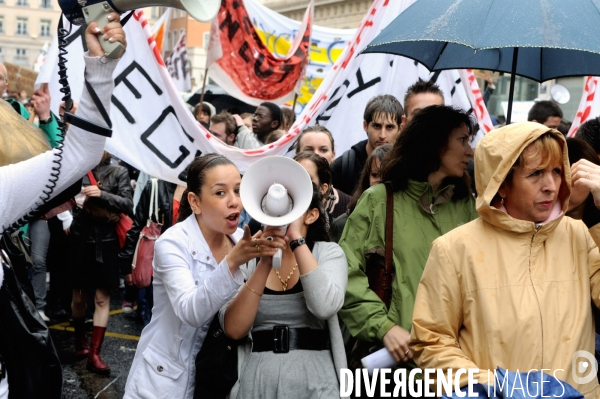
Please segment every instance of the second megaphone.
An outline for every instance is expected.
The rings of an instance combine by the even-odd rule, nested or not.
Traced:
[[[297,162],[289,158],[281,156],[271,156],[260,160],[251,165],[243,176],[240,188],[240,195],[244,208],[251,217],[263,225],[276,227],[288,225],[303,215],[309,208],[313,192],[312,182],[306,170]],[[273,258],[273,267],[277,269],[281,266],[281,251]]]

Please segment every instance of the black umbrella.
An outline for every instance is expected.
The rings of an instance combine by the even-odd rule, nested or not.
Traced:
[[[418,0],[395,19],[364,49],[362,53],[389,53],[404,56],[420,62],[431,71],[474,68],[511,73],[507,123],[510,123],[514,90],[515,74],[540,82],[561,77],[575,76],[600,75],[600,3],[592,0],[513,0]]]
[[[212,104],[216,108],[217,114],[223,110],[227,111],[233,114],[252,113],[256,110],[256,106],[248,104],[238,99],[227,94],[223,89],[218,86],[212,85],[205,86],[204,101]],[[199,90],[190,97],[187,101],[188,104],[194,106],[200,102],[201,94],[201,90]]]

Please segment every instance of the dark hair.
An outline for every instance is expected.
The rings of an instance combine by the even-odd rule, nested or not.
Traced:
[[[600,165],[600,159],[597,153],[592,146],[585,141],[577,138],[566,138],[567,145],[568,155],[570,165],[582,159],[585,159],[597,165]]]
[[[563,113],[558,104],[552,101],[537,101],[532,107],[529,111],[527,120],[532,121],[534,120],[542,124],[550,117],[558,117],[563,118]]]
[[[581,159],[585,159],[597,165],[600,165],[600,159],[593,147],[585,141],[577,138],[566,138],[568,154],[570,166]],[[593,195],[590,193],[584,202],[585,202],[582,220],[589,229],[600,222],[600,210],[595,205]]]
[[[211,115],[211,110],[209,106],[203,102],[202,103],[198,103],[194,108],[193,113],[194,117],[198,116],[200,110],[201,111],[205,113],[210,117]]]
[[[237,126],[235,120],[230,113],[222,110],[219,114],[213,115],[210,119],[211,123],[225,123],[225,128],[226,134],[228,137],[231,133],[237,136]]]
[[[411,121],[406,125],[386,157],[381,167],[382,181],[391,181],[394,191],[406,190],[409,179],[425,183],[430,173],[439,170],[442,156],[446,150],[451,132],[463,124],[467,126],[471,138],[475,133],[475,121],[465,111],[446,106],[433,105],[425,108],[415,115]],[[460,199],[470,195],[470,179],[467,172],[460,178],[447,177],[442,182],[442,187],[449,184],[454,184],[454,198]]]
[[[315,242],[322,241],[331,241],[328,230],[328,216],[323,207],[322,196],[317,186],[313,183],[313,195],[308,210],[314,209],[316,208],[319,212],[319,216],[317,220],[308,226],[306,240],[308,246],[312,251]]]
[[[385,145],[377,147],[371,153],[366,160],[359,179],[359,183],[353,191],[351,200],[348,206],[348,214],[352,213],[357,203],[361,196],[370,186],[370,173],[371,175],[373,161],[377,158],[380,162],[380,169],[386,155],[387,155],[394,145],[391,144],[385,144]]]
[[[568,132],[570,131],[572,124],[572,122],[562,119],[557,129],[558,131],[562,133],[565,138],[567,138]]]
[[[281,110],[283,121],[281,128],[282,128],[287,131],[294,123],[296,119],[296,116],[294,112],[291,108],[286,107],[282,107]]]
[[[402,118],[404,111],[402,106],[395,96],[389,95],[380,95],[370,99],[365,108],[363,119],[368,124],[376,118],[380,116],[387,116],[399,125],[401,124]]]
[[[316,124],[317,125],[310,126],[304,129],[297,138],[295,147],[296,149],[296,153],[300,152],[300,146],[301,140],[305,134],[310,133],[323,133],[327,135],[330,140],[332,152],[335,151],[334,140],[333,136],[329,130],[323,126]]]
[[[298,162],[306,159],[311,161],[315,164],[317,171],[318,178],[321,185],[327,184],[331,190],[332,184],[332,173],[331,168],[327,160],[311,151],[303,151],[296,154],[293,159]]]
[[[425,93],[438,94],[443,100],[444,98],[443,93],[439,87],[433,80],[425,81],[420,78],[416,82],[408,88],[406,93],[404,97],[404,110],[408,109],[408,103],[409,99],[415,95]]]
[[[590,119],[581,125],[579,127],[574,137],[582,140],[590,144],[597,154],[600,154],[600,117]]]
[[[268,134],[266,140],[265,139],[265,144],[270,144],[275,142],[285,135],[287,133],[286,131],[281,129],[277,129]]]
[[[201,193],[201,189],[206,179],[206,175],[209,170],[215,167],[223,165],[235,165],[229,159],[222,155],[214,153],[210,153],[195,158],[187,168],[187,187],[182,195],[177,222],[183,221],[193,213],[187,197],[190,191],[199,196]]]
[[[272,120],[280,122],[277,128],[280,128],[283,122],[283,118],[282,114],[281,109],[278,105],[271,102],[264,102],[259,105],[268,109],[269,109],[271,115],[270,116]]]

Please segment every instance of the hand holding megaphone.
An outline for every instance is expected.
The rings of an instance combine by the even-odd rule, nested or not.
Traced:
[[[125,34],[122,26],[120,23],[120,18],[119,14],[115,12],[111,12],[107,17],[108,23],[101,28],[97,22],[91,22],[86,29],[85,34],[86,43],[90,56],[96,56],[100,57],[105,55],[105,50],[103,47],[103,41],[113,44],[116,50],[111,58],[119,58],[125,50],[126,44]]]
[[[267,230],[266,233],[259,231],[252,236],[249,228],[246,224],[244,227],[244,235],[233,248],[227,256],[227,262],[230,268],[236,269],[241,265],[257,257],[268,259],[274,256],[278,250],[280,250],[288,244],[284,233],[276,229],[272,230]],[[267,234],[272,239],[267,239]]]

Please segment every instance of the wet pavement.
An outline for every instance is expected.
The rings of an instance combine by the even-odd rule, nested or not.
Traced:
[[[88,371],[86,367],[87,358],[76,358],[74,351],[74,333],[69,321],[53,319],[49,323],[53,340],[62,364],[63,376],[63,399],[86,399],[90,398],[107,399],[121,399],[124,394],[125,385],[130,367],[134,357],[136,348],[143,326],[141,321],[137,319],[136,312],[124,314],[121,309],[122,298],[111,296],[111,313],[105,338],[102,346],[101,357],[111,368],[110,376],[101,376]]]

